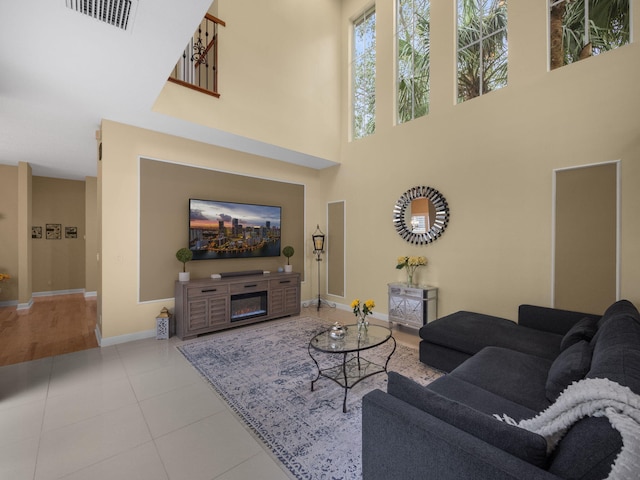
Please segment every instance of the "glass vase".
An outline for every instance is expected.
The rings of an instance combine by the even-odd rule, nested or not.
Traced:
[[[357,329],[359,334],[362,333],[367,332],[369,323],[366,319],[366,317],[358,317]]]

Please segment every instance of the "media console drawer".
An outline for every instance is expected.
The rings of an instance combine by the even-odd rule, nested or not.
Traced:
[[[195,279],[189,282],[175,282],[175,306],[176,334],[181,339],[186,339],[239,325],[247,324],[300,313],[300,275],[296,273],[273,273],[269,274],[229,276],[218,279]]]
[[[218,295],[227,295],[229,292],[229,285],[214,285],[208,286],[187,287],[187,296],[190,298],[205,296]]]
[[[249,293],[259,291],[268,290],[269,286],[268,281],[264,280],[265,281],[245,281],[241,283],[235,284],[230,284],[230,291],[231,295],[236,294]]]

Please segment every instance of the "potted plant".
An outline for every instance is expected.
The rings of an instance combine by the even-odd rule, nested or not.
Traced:
[[[285,272],[292,272],[292,265],[290,265],[289,259],[294,255],[295,251],[293,247],[289,245],[284,247],[282,252],[285,257],[287,257],[287,265],[285,265]]]
[[[179,261],[183,263],[183,272],[179,272],[179,281],[185,282],[190,280],[190,272],[186,272],[186,263],[192,260],[193,256],[193,252],[189,249],[184,247],[179,249],[176,253],[176,257]]]

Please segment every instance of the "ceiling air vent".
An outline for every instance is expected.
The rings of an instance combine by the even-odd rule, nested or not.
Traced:
[[[127,30],[135,7],[135,0],[66,0],[67,7],[88,16],[123,30]]]

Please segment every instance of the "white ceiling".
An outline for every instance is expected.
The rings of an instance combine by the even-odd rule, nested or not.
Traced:
[[[127,31],[100,22],[67,8],[64,0],[0,0],[0,164],[16,165],[20,161],[28,162],[32,167],[34,175],[73,179],[96,175],[96,146],[95,133],[103,118],[315,168],[323,168],[336,164],[331,161],[274,146],[156,113],[151,109],[179,55],[213,0],[139,0],[132,22]]]

